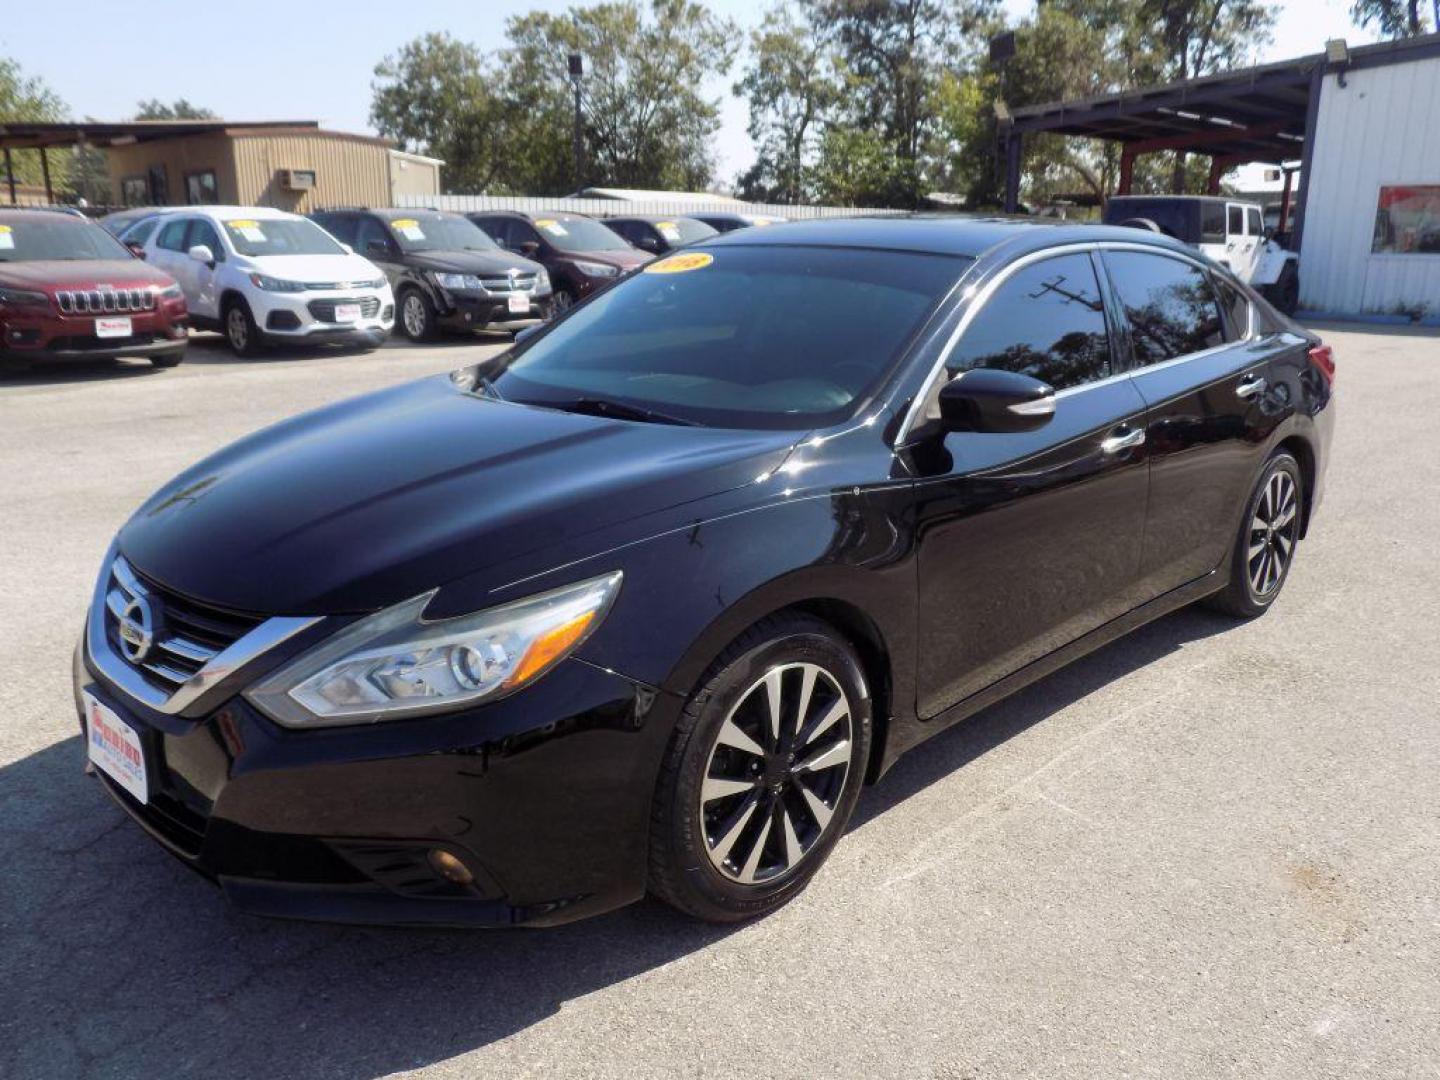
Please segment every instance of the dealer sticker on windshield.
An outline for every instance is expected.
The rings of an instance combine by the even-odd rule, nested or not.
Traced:
[[[0,225],[0,249],[8,250],[14,249],[15,245],[13,234],[11,227],[7,225]]]
[[[643,273],[668,274],[688,272],[709,266],[714,260],[711,254],[703,252],[690,252],[675,255],[653,262],[644,267]]]
[[[229,229],[240,234],[245,239],[253,243],[264,243],[266,238],[257,221],[251,220],[232,220],[225,223]]]
[[[392,222],[392,227],[406,239],[415,242],[423,241],[425,237],[418,221],[414,219],[398,219]]]
[[[87,737],[87,752],[90,761],[142,804],[148,803],[148,784],[143,750],[138,733],[114,711],[86,692],[84,699]]]

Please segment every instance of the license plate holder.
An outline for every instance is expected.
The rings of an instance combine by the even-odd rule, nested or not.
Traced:
[[[508,298],[508,309],[510,313],[528,313],[530,310],[530,297],[526,294],[511,294]]]
[[[96,337],[101,339],[129,337],[133,334],[132,320],[128,317],[104,317],[95,319],[94,327]]]
[[[362,307],[360,303],[337,303],[334,309],[336,322],[355,322],[360,320],[362,316]]]
[[[113,780],[142,805],[148,803],[148,780],[144,748],[137,731],[113,710],[88,693],[83,693],[86,723],[87,754],[89,761]]]

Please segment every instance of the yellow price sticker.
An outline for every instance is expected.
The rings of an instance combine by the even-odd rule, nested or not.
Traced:
[[[12,228],[7,225],[0,225],[0,233],[7,234],[12,233]]]
[[[392,222],[393,227],[397,230],[412,229],[418,227],[418,221],[414,219],[398,219]]]
[[[258,221],[245,219],[243,220],[231,220],[226,222],[227,227],[235,231],[258,228]]]
[[[668,274],[690,272],[710,265],[714,262],[712,254],[702,252],[690,252],[675,255],[656,261],[644,267],[643,273]]]

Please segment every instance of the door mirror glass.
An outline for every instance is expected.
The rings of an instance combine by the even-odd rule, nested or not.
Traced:
[[[943,387],[938,397],[944,430],[990,433],[1012,433],[1032,431],[1047,424],[1055,412],[1055,392],[1052,386],[1030,376],[998,369],[974,368],[962,373]]]
[[[125,245],[132,253],[136,257],[140,259],[145,259],[145,253],[144,245],[135,241],[131,241]]]
[[[215,258],[210,246],[203,244],[198,244],[189,248],[188,252],[188,256],[192,259],[210,266],[214,266]]]
[[[540,247],[539,242],[532,240],[527,240],[519,243],[516,249],[518,253],[528,257],[534,257],[539,253]]]
[[[366,242],[365,251],[367,255],[382,258],[384,258],[390,255],[390,246],[384,239],[376,238],[372,238]]]
[[[660,241],[652,236],[643,236],[635,243],[639,248],[651,253],[659,254],[662,250]]]

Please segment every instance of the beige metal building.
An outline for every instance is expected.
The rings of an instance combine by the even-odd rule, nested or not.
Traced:
[[[315,121],[229,122],[217,119],[112,123],[0,124],[0,145],[41,150],[80,144],[106,150],[113,205],[188,205],[212,203],[268,206],[301,213],[328,205],[394,206],[399,195],[422,197],[440,194],[440,160],[398,150],[388,139],[321,129]]]

